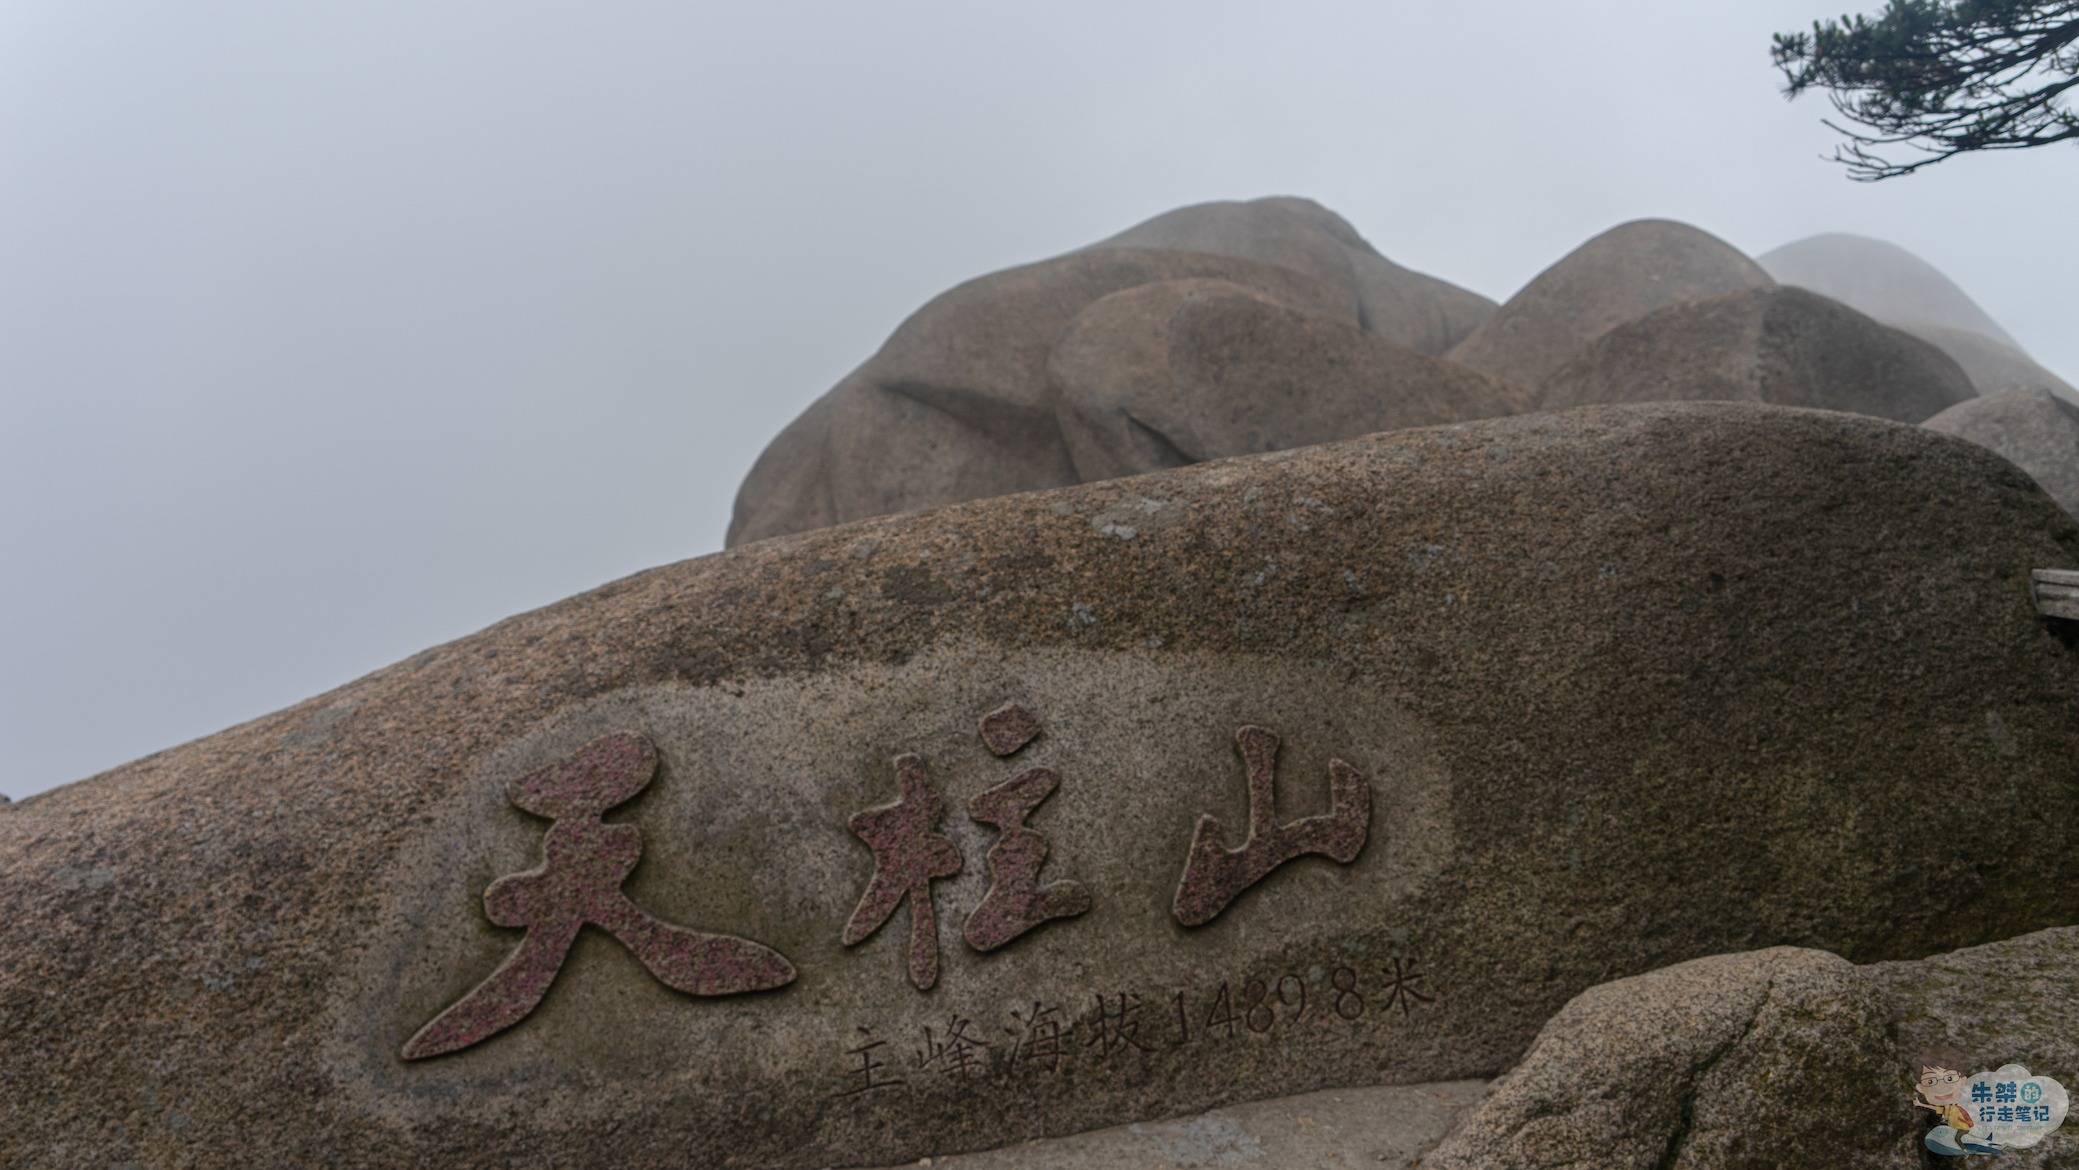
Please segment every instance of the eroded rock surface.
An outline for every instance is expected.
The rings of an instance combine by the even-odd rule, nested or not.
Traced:
[[[1520,392],[1468,369],[1429,357],[1337,320],[1283,306],[1228,281],[1186,280],[1143,285],[1105,297],[1083,312],[1052,353],[1050,371],[1059,392],[1057,414],[1072,463],[1084,482],[1176,467],[1215,458],[1283,450],[1364,434],[1520,413],[1526,404]]]
[[[1931,429],[1963,438],[1992,450],[2028,472],[2067,511],[2079,516],[2079,408],[2047,391],[2012,392],[1970,400],[1930,418],[1925,425]]]
[[[1447,352],[1496,310],[1493,301],[1441,279],[1404,268],[1382,257],[1344,218],[1308,199],[1272,197],[1247,201],[1216,201],[1183,207],[1158,215],[1097,245],[1156,247],[1236,256],[1295,269],[1336,290],[1354,310],[1363,329],[1383,339],[1431,356]]]
[[[1759,266],[1725,242],[1695,227],[1669,220],[1647,219],[1620,224],[1584,243],[1531,280],[1450,352],[1451,359],[1500,380],[1533,390],[1590,343],[1614,327],[1665,307],[1750,289],[1771,287],[1774,282]]]
[[[1432,1084],[1338,1089],[1240,1104],[1179,1118],[1143,1122],[932,1161],[941,1170],[1315,1170],[1417,1170],[1424,1155],[1484,1093],[1485,1082],[1461,1081]]]
[[[1605,332],[1541,385],[1536,400],[1540,409],[1560,409],[1593,403],[1723,400],[1845,411],[1916,423],[1974,397],[1975,389],[1960,367],[1930,343],[1880,323],[1843,304],[1798,288],[1754,289],[1667,307]]]
[[[1491,1093],[1421,1165],[1427,1170],[1503,1170],[1561,1165],[1714,1170],[1742,1167],[1880,1168],[1923,1164],[1922,1142],[1934,1119],[1912,1104],[1914,1082],[1930,1061],[1969,1075],[2014,1064],[2063,1078],[2079,1066],[2079,928],[2065,927],[1925,959],[1857,967],[1825,952],[1785,948],[1703,959],[1590,989],[1547,1024],[1521,1065],[1494,1083]],[[2059,1132],[2033,1148],[2004,1151],[2001,1166],[2070,1166],[2076,1161],[2070,1134]]]
[[[1779,283],[1801,287],[1847,304],[1870,316],[1909,330],[1930,327],[1967,330],[2010,346],[2017,345],[1989,314],[1945,274],[1912,252],[1884,240],[1850,233],[1821,233],[1785,244],[1758,257],[1758,263]]]
[[[1961,364],[1980,394],[1989,396],[2016,390],[2047,390],[2071,401],[2079,401],[2079,391],[2035,362],[1999,324],[1952,280],[1918,256],[1889,242],[1847,233],[1827,233],[1792,242],[1761,256],[1758,261],[1777,281],[1821,293],[1934,344]]]
[[[813,404],[766,448],[738,492],[728,536],[730,546],[868,517],[1085,481],[1057,422],[1062,398],[1048,361],[1085,309],[1124,290],[1167,282],[1215,281],[1244,290],[1267,307],[1249,325],[1291,343],[1296,330],[1359,334],[1370,346],[1337,338],[1342,349],[1389,351],[1397,376],[1380,386],[1375,367],[1341,374],[1316,357],[1300,368],[1281,368],[1271,358],[1292,356],[1291,347],[1247,356],[1261,378],[1199,379],[1191,388],[1196,404],[1213,412],[1277,416],[1272,430],[1322,440],[1366,434],[1375,417],[1415,417],[1420,423],[1486,417],[1496,405],[1479,397],[1477,380],[1421,359],[1449,348],[1493,309],[1485,298],[1387,262],[1335,214],[1306,200],[1282,198],[1181,207],[1082,251],[980,277],[936,297],[904,322],[874,356]],[[1117,304],[1078,332],[1078,352],[1063,363],[1096,374],[1078,381],[1072,412],[1129,413],[1137,404],[1094,401],[1098,388],[1113,389],[1138,353],[1089,353],[1093,339],[1109,336],[1118,325]],[[1467,411],[1444,418],[1407,410],[1408,401],[1465,386]],[[1325,374],[1329,383],[1295,399],[1288,391],[1302,375]],[[1264,449],[1260,442],[1208,442],[1214,455]],[[1173,466],[1174,446],[1158,462],[1129,464],[1120,474]],[[1360,392],[1381,395],[1375,407],[1359,402]]]

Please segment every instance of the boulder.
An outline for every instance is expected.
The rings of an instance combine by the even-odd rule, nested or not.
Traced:
[[[436,648],[302,704],[19,803],[0,818],[0,1082],[11,1094],[0,1159],[10,1165],[817,1166],[898,1162],[1327,1087],[1486,1078],[1512,1065],[1552,1013],[1588,987],[1712,953],[1794,943],[1864,961],[1921,957],[2079,917],[2079,655],[2032,610],[2029,569],[2079,564],[2079,526],[2008,462],[1948,435],[1847,415],[1731,404],[1590,408],[1415,430],[821,530],[648,571]]]
[[[1367,332],[1430,356],[1445,353],[1495,311],[1492,300],[1432,276],[1408,270],[1384,258],[1342,217],[1309,199],[1272,197],[1246,201],[1216,201],[1187,206],[1163,213],[1101,242],[1097,247],[1155,247],[1234,256],[1295,269],[1336,290]]]
[[[1562,1165],[1710,1170],[1763,1166],[1849,1170],[1918,1165],[1935,1115],[1914,1105],[1914,1085],[1928,1065],[1958,1070],[1965,1078],[2015,1065],[2068,1082],[2079,1067],[2079,929],[2065,927],[1921,960],[1856,966],[1826,952],[1788,948],[1706,958],[1590,989],[1553,1017],[1525,1057],[1420,1165],[1426,1170],[1509,1170]],[[2003,1152],[2001,1165],[2070,1165],[2070,1132]]]
[[[1743,401],[1854,412],[1914,423],[1974,397],[1974,388],[1960,367],[1933,345],[1871,319],[1845,305],[1799,288],[1751,289],[1665,308],[1609,330],[1542,383],[1536,398],[1540,409],[1562,409],[1592,403],[1703,400]]]
[[[1903,327],[1939,347],[1963,368],[1979,394],[1988,396],[2015,391],[2047,391],[2069,402],[2079,403],[2079,390],[2035,362],[2018,348],[1973,331],[1924,325]]]
[[[2047,390],[2079,403],[2079,391],[2033,361],[1990,315],[1944,274],[1914,254],[1889,242],[1846,233],[1825,233],[1787,244],[1761,256],[1758,262],[1780,283],[1808,289],[1842,302],[1874,318],[1935,344],[1962,366],[1981,396],[2016,390]]]
[[[1188,279],[1220,280],[1249,290],[1260,298],[1428,355],[1449,349],[1493,309],[1483,297],[1385,261],[1342,218],[1307,200],[1281,198],[1191,206],[1157,217],[1090,248],[972,280],[934,299],[902,324],[876,355],[806,410],[762,453],[738,492],[727,539],[728,546],[858,519],[1003,494],[1081,483],[1056,421],[1057,396],[1046,367],[1053,348],[1084,308],[1114,293],[1145,284]],[[1330,420],[1288,419],[1306,433],[1340,438],[1359,433]]]
[[[1054,345],[1085,306],[1111,293],[1149,282],[1197,277],[1223,279],[1255,290],[1272,300],[1356,324],[1356,309],[1335,291],[1291,268],[1229,256],[1145,248],[1091,249],[973,279],[935,298],[905,321],[874,356],[811,406],[772,441],[740,486],[727,536],[729,546],[854,520],[985,497],[1079,483],[1059,433],[1046,363]]]
[[[1890,242],[1849,233],[1822,233],[1783,245],[1757,258],[1759,265],[1780,283],[1804,288],[1842,302],[1874,318],[1918,334],[1923,327],[1965,330],[2018,349],[2017,344],[1977,303],[1943,273],[1913,253]]]
[[[1453,360],[1504,381],[1533,389],[1595,339],[1616,326],[1665,307],[1739,291],[1769,287],[1774,283],[1759,266],[1719,238],[1679,222],[1652,219],[1627,222],[1600,234],[1543,271],[1448,353]]]
[[[1184,280],[1143,285],[1104,297],[1082,313],[1051,355],[1050,371],[1057,388],[1057,417],[1075,471],[1086,482],[1179,466],[1216,458],[1281,450],[1383,431],[1518,413],[1525,407],[1519,392],[1469,370],[1416,352],[1332,318],[1291,309],[1230,281]]]
[[[2079,516],[2079,407],[2044,390],[2011,392],[1970,400],[1942,412],[1924,423],[1928,428],[1972,441],[2008,459],[2032,476],[2066,511]]]

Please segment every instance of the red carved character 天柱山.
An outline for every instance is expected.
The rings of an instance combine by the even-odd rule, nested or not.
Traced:
[[[717,996],[772,989],[792,982],[797,972],[784,956],[758,943],[732,936],[704,933],[661,921],[634,904],[620,888],[640,860],[641,832],[633,825],[603,823],[602,814],[638,794],[651,780],[659,763],[655,747],[641,734],[621,733],[594,740],[565,762],[524,776],[506,785],[507,800],[522,810],[553,821],[544,838],[544,863],[535,870],[498,879],[484,892],[485,913],[495,925],[526,929],[517,950],[487,978],[419,1030],[402,1049],[404,1060],[423,1059],[466,1048],[513,1026],[533,1011],[549,989],[579,932],[588,924],[603,929],[619,941],[660,981],[688,995]]]

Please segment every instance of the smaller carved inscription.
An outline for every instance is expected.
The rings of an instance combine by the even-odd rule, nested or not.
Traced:
[[[857,945],[880,928],[906,897],[911,905],[911,927],[907,950],[907,973],[917,990],[929,990],[937,981],[941,961],[931,881],[959,874],[962,868],[961,855],[952,841],[934,831],[943,817],[944,804],[930,783],[921,757],[905,753],[894,760],[900,793],[896,802],[858,813],[849,820],[849,829],[873,851],[874,872],[844,930],[841,941],[847,946]]]
[[[424,1059],[468,1047],[511,1027],[532,1012],[549,989],[579,932],[588,924],[605,930],[620,942],[660,981],[691,996],[719,996],[774,988],[792,982],[797,973],[784,956],[760,944],[732,936],[703,933],[661,921],[634,904],[621,889],[641,855],[641,833],[634,825],[603,823],[602,814],[636,795],[652,780],[658,761],[654,746],[642,735],[623,733],[596,739],[565,762],[524,776],[506,785],[508,801],[522,810],[553,821],[544,837],[544,863],[534,870],[497,879],[484,893],[486,915],[495,925],[526,928],[517,950],[485,980],[423,1027],[402,1048],[404,1060]]]
[[[973,1020],[955,1015],[949,1021],[942,1036],[926,1025],[924,1048],[916,1055],[919,1069],[939,1071],[954,1077],[979,1077],[988,1074],[992,1046],[972,1032]]]
[[[847,1050],[847,1055],[857,1058],[857,1066],[852,1073],[856,1081],[836,1096],[844,1097],[901,1086],[906,1083],[903,1079],[886,1075],[882,1072],[888,1064],[876,1056],[876,1050],[886,1047],[888,1041],[872,1039],[872,1029],[862,1026],[858,1029],[863,1039],[862,1043]]]
[[[1013,1067],[1021,1060],[1031,1066],[1042,1067],[1049,1073],[1058,1074],[1069,1053],[1065,1034],[1073,1031],[1073,1022],[1063,1027],[1060,1007],[1034,1001],[1028,1014],[1022,1016],[1014,1010],[1012,1015],[1022,1024],[1022,1029],[1006,1029],[1018,1038],[1010,1051],[1010,1063]]]
[[[1126,991],[1093,994],[1085,1013],[1073,1018],[1063,1006],[1034,1000],[1028,1008],[1009,1008],[1007,1021],[992,1033],[981,1022],[954,1014],[943,1027],[927,1025],[909,1063],[914,1071],[909,1078],[893,1078],[879,1055],[888,1042],[872,1038],[872,1029],[857,1029],[868,1040],[844,1050],[848,1065],[832,1098],[843,1099],[879,1090],[928,1084],[932,1078],[958,1078],[964,1089],[989,1084],[1010,1087],[1029,1077],[1057,1077],[1079,1059],[1087,1066],[1108,1067],[1129,1049],[1156,1059],[1169,1055],[1190,1059],[1233,1044],[1310,1043],[1332,1032],[1389,1025],[1438,999],[1413,959],[1394,955],[1376,966],[1337,965],[1275,971],[1220,981],[1216,988],[1170,991],[1165,1011],[1160,996]],[[992,1044],[981,1037],[998,1033],[1004,1038]]]
[[[1415,962],[1394,956],[1387,971],[1386,1009],[1390,1010],[1397,1005],[1404,1015],[1411,1014],[1416,1003],[1428,1004],[1435,998],[1420,989],[1426,977],[1416,970]]]
[[[1346,865],[1359,855],[1367,839],[1371,810],[1369,782],[1341,759],[1330,760],[1331,811],[1278,826],[1275,822],[1275,762],[1280,742],[1276,734],[1262,727],[1244,726],[1237,731],[1236,746],[1245,766],[1248,788],[1248,831],[1241,847],[1226,849],[1219,820],[1210,814],[1201,814],[1173,903],[1174,916],[1186,927],[1208,923],[1251,886],[1288,861],[1311,853]]]
[[[1085,1046],[1095,1048],[1099,1060],[1107,1059],[1114,1053],[1129,1046],[1144,1053],[1150,1050],[1139,1038],[1141,998],[1137,993],[1123,992],[1116,996],[1116,1008],[1101,994],[1096,997],[1096,1009],[1089,1018],[1090,1029],[1084,1040]]]

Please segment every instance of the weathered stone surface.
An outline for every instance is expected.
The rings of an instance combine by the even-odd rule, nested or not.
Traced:
[[[1526,405],[1520,392],[1477,373],[1412,351],[1343,322],[1286,307],[1229,281],[1183,280],[1143,285],[1104,297],[1084,311],[1053,351],[1049,367],[1058,391],[1057,417],[1075,472],[1085,482],[1181,466],[1209,459],[1275,451],[1384,431],[1519,413]]]
[[[1273,196],[1249,201],[1216,201],[1187,206],[1158,215],[1097,245],[1153,247],[1230,255],[1295,269],[1338,291],[1366,331],[1423,354],[1438,355],[1449,350],[1496,310],[1493,301],[1435,277],[1409,270],[1384,258],[1342,217],[1309,199]]]
[[[1974,388],[1959,366],[1930,343],[1879,323],[1841,303],[1798,288],[1769,288],[1748,290],[1665,308],[1609,330],[1542,383],[1536,399],[1540,409],[1561,409],[1593,403],[1723,400],[1846,411],[1916,423],[1975,396]]]
[[[1896,1059],[1910,1077],[1931,1060],[1958,1069],[1966,1076],[2016,1063],[2060,1080],[2069,1092],[2079,1077],[2079,983],[2079,927],[2046,930],[1921,960],[1877,963],[1858,971],[1888,1004]],[[2031,1148],[2011,1148],[1999,1154],[1998,1165],[2066,1170],[2079,1165],[2079,1119],[2068,1116],[2060,1131]],[[1918,1141],[1930,1127],[1930,1111],[1915,1110],[1911,1132]],[[1880,1086],[1895,1092],[1898,1079]]]
[[[1966,330],[1923,325],[1904,328],[1942,349],[1962,366],[1980,394],[1988,396],[2015,391],[2048,391],[2070,402],[2079,402],[2079,390],[2040,365],[2019,349],[1984,335]]]
[[[1417,1170],[1423,1156],[1484,1093],[1485,1081],[1459,1081],[1429,1084],[1338,1089],[1245,1103],[1174,1119],[1129,1124],[1056,1139],[1043,1139],[991,1151],[931,1160],[938,1170],[1319,1170]]]
[[[1825,952],[1775,947],[1758,952],[1702,959],[1597,987],[1582,994],[1547,1024],[1520,1065],[1494,1083],[1491,1093],[1423,1163],[1424,1170],[1484,1170],[1579,1165],[1625,1170],[1754,1166],[1854,1169],[1916,1164],[1907,1094],[1884,1086],[1887,1079],[1911,1085],[1886,1041],[1884,1002],[1857,978],[1852,964]]]
[[[873,357],[819,399],[767,446],[739,489],[727,540],[730,546],[863,518],[1079,482],[1055,421],[1055,391],[1046,370],[1048,355],[1079,312],[1100,297],[1145,283],[1196,277],[1215,278],[1245,286],[1271,300],[1356,323],[1355,310],[1318,281],[1285,267],[1206,253],[1113,247],[1085,251],[980,277],[938,296],[906,320]]]
[[[1918,333],[1923,326],[1966,330],[2014,347],[2018,344],[1979,305],[1941,271],[1913,253],[1890,242],[1850,233],[1823,233],[1788,243],[1758,257],[1757,261],[1777,282],[1804,288],[1842,302],[1878,320]]]
[[[2064,1080],[2079,1066],[2079,928],[2060,928],[1920,960],[1854,966],[1826,952],[1788,948],[1706,958],[1593,988],[1566,1006],[1541,1032],[1528,1054],[1421,1164],[1425,1170],[1504,1170],[1561,1165],[1718,1170],[1740,1167],[1876,1168],[1919,1165],[1932,1114],[1913,1105],[1913,1088],[1922,1066],[1935,1061],[1969,1075],[2017,1063]],[[2071,1166],[2079,1159],[2072,1135],[2060,1133],[2031,1149],[2009,1149],[2000,1157],[2001,1166]]]
[[[0,819],[0,1080],[11,1096],[0,1161],[41,1166],[661,1164],[800,1167],[901,1161],[1330,1086],[1486,1077],[1512,1064],[1551,1013],[1589,986],[1713,952],[1779,944],[1822,946],[1859,961],[1920,956],[2079,917],[2078,657],[2031,610],[2028,570],[2079,564],[2079,526],[2005,460],[1939,433],[1844,415],[1713,404],[1606,408],[1418,430],[832,529],[649,571],[427,652],[306,703],[19,804]],[[602,823],[641,832],[626,899],[659,922],[769,948],[797,977],[763,993],[689,997],[603,930],[583,929],[538,1007],[509,1029],[448,1055],[404,1061],[409,1038],[503,963],[521,940],[485,890],[541,863],[545,822],[511,803],[507,786],[626,734],[649,741],[658,770]],[[1356,854],[1289,859],[1197,928],[1173,912],[1200,814],[1216,816],[1230,848],[1252,821],[1239,729],[1275,732],[1272,826],[1327,813],[1341,759],[1372,795]],[[921,761],[961,871],[924,883],[941,964],[930,992],[912,985],[907,906],[851,948],[842,937],[877,864],[849,823],[897,794],[901,756]],[[985,863],[1008,830],[970,817],[974,799],[1036,768],[1058,781],[1024,821],[1048,846],[1032,878],[1084,887],[1091,905],[982,954],[956,930],[1007,868]],[[2011,832],[1938,831],[1898,813],[1968,783],[1970,821]],[[1014,703],[1039,731],[994,735],[984,720]]]
[[[1972,441],[2003,456],[2030,474],[2066,511],[2079,516],[2079,408],[2046,391],[2005,393],[1966,401],[1929,419],[1926,427]]]
[[[1919,257],[1889,242],[1846,233],[1826,233],[1787,244],[1760,257],[1758,262],[1780,283],[1805,288],[1842,302],[1874,318],[1935,344],[1962,366],[1981,396],[2016,390],[2048,390],[2070,401],[2079,401],[2079,391],[2036,363],[1998,323],[1945,275]]]
[[[1448,353],[1451,360],[1524,388],[1534,388],[1596,338],[1616,326],[1667,306],[1774,284],[1766,272],[1727,243],[1699,229],[1673,221],[1649,219],[1619,225],[1591,239],[1542,272]]]
[[[1398,382],[1461,392],[1468,400],[1460,413],[1419,416],[1413,425],[1494,414],[1471,379],[1415,357],[1447,349],[1493,309],[1485,298],[1383,260],[1342,218],[1304,199],[1194,205],[1157,217],[1090,248],[971,280],[934,299],[903,323],[875,356],[817,401],[766,448],[739,490],[726,543],[733,545],[853,520],[973,499],[1082,482],[1057,425],[1058,390],[1048,371],[1049,356],[1085,307],[1122,290],[1164,281],[1210,280],[1245,289],[1264,304],[1282,306],[1324,331],[1338,325],[1371,342],[1372,363],[1390,367]],[[1222,411],[1278,419],[1275,430],[1325,439],[1359,435],[1362,410],[1319,420],[1297,416],[1294,407],[1343,408],[1349,377],[1296,403],[1226,404]],[[1281,370],[1266,384],[1230,378],[1225,385],[1235,394],[1270,393],[1294,383],[1295,371]],[[1095,356],[1095,368],[1107,386],[1118,385],[1115,370],[1143,355]],[[1404,388],[1389,393],[1379,412],[1410,417],[1402,402],[1426,395]],[[1082,332],[1082,366],[1091,367],[1090,340],[1110,333],[1101,323]],[[1213,456],[1266,449],[1248,442],[1211,448]],[[1286,342],[1297,339],[1282,321],[1270,330]],[[1276,370],[1269,358],[1256,355],[1251,370]],[[1379,359],[1389,344],[1417,350]],[[1129,471],[1175,465],[1158,461]],[[1304,370],[1323,371],[1316,358]]]

